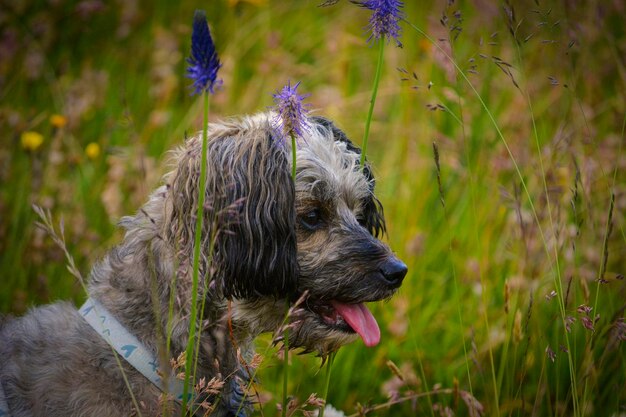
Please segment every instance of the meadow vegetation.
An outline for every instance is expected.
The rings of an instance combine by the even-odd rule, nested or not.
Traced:
[[[626,222],[626,94],[626,7],[621,0],[559,1],[410,1],[405,2],[400,48],[388,43],[370,131],[368,157],[375,169],[378,195],[385,208],[389,243],[410,268],[399,295],[372,308],[381,325],[382,341],[376,348],[365,348],[360,341],[341,349],[333,362],[328,402],[348,415],[626,416]],[[332,118],[358,144],[363,134],[378,50],[366,41],[367,11],[345,0],[320,8],[321,0],[109,1],[24,1],[4,2],[0,15],[0,312],[22,314],[30,306],[62,299],[84,301],[84,287],[67,271],[63,252],[35,223],[34,203],[50,211],[56,224],[62,220],[68,248],[82,274],[122,237],[116,221],[139,208],[165,171],[166,151],[202,129],[202,105],[185,76],[194,8],[205,8],[221,61],[223,86],[211,97],[210,120],[263,111],[273,104],[272,94],[290,81],[299,83],[314,113]],[[258,340],[258,352],[265,353],[259,369],[260,415],[277,415],[282,391],[282,364],[269,337]],[[302,402],[324,389],[326,373],[315,356],[291,357],[288,393]]]

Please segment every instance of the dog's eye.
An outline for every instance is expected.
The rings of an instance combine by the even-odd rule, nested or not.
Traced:
[[[307,228],[312,230],[316,229],[320,226],[321,222],[321,214],[320,210],[316,208],[311,210],[304,214],[300,217],[301,223]]]

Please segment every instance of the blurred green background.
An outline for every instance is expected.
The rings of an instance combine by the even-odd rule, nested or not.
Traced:
[[[377,192],[386,209],[389,243],[411,269],[399,294],[389,302],[372,307],[383,332],[381,345],[367,350],[360,341],[339,351],[333,370],[328,401],[348,415],[358,412],[374,415],[478,415],[480,408],[486,416],[626,416],[626,297],[625,170],[626,61],[625,4],[622,0],[558,1],[506,1],[473,0],[459,4],[453,1],[405,1],[406,19],[420,30],[401,22],[403,48],[388,44],[367,154],[377,174]],[[68,298],[81,303],[84,290],[66,270],[63,253],[34,223],[33,203],[50,210],[56,222],[63,218],[69,248],[83,273],[122,237],[115,224],[121,216],[138,210],[165,171],[166,151],[201,128],[200,101],[191,94],[185,71],[194,8],[205,8],[221,60],[223,88],[211,98],[211,120],[263,111],[273,104],[271,94],[289,81],[298,82],[315,112],[330,117],[357,143],[361,141],[378,49],[366,42],[369,13],[345,0],[320,8],[321,0],[101,1],[2,1],[0,11],[0,312],[22,314],[31,306]],[[263,415],[275,415],[282,384],[280,363],[266,337],[259,341],[259,353],[267,352],[259,374]],[[313,392],[321,393],[325,373],[316,357],[292,357],[289,393],[303,401]],[[433,143],[437,146],[439,169],[434,157]]]

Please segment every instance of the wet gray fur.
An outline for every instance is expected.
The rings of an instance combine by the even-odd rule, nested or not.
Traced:
[[[220,397],[208,399],[217,405],[212,417],[236,415],[241,399],[241,386],[246,380],[246,365],[240,359],[251,360],[256,335],[274,331],[278,340],[288,301],[292,303],[306,290],[310,295],[290,316],[290,347],[323,356],[356,339],[357,335],[326,325],[314,307],[334,299],[346,302],[374,301],[389,298],[396,289],[381,285],[376,274],[380,263],[395,256],[377,237],[384,229],[383,209],[373,193],[375,184],[369,167],[359,169],[359,150],[327,119],[311,118],[305,137],[298,140],[296,183],[291,182],[291,143],[282,140],[273,127],[275,115],[263,114],[210,125],[209,136],[205,214],[198,300],[205,298],[198,377],[219,378],[226,382]],[[201,135],[196,135],[171,154],[171,170],[164,178],[164,184],[153,192],[146,204],[133,216],[124,217],[119,223],[126,231],[124,240],[93,267],[89,279],[89,295],[101,303],[160,360],[161,369],[170,369],[163,334],[171,333],[171,357],[176,358],[187,347],[192,285],[192,253],[201,158]],[[34,308],[21,318],[0,317],[0,381],[13,416],[86,416],[113,417],[138,415],[111,348],[77,313],[76,307],[66,301]],[[162,415],[163,407],[159,390],[123,360],[124,372],[144,417]],[[306,221],[314,210],[321,221],[312,229]],[[168,324],[168,305],[173,294],[173,320]],[[180,415],[178,405],[167,400],[175,415]]]

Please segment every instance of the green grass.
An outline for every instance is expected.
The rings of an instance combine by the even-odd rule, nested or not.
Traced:
[[[377,176],[377,192],[385,207],[389,243],[409,267],[409,274],[395,299],[372,307],[382,329],[382,344],[371,350],[357,342],[340,350],[334,359],[328,402],[350,414],[377,406],[372,415],[439,415],[446,406],[459,415],[469,415],[467,391],[481,403],[487,416],[521,416],[620,415],[626,408],[626,350],[616,331],[624,337],[625,263],[626,158],[624,151],[626,68],[622,59],[626,38],[618,3],[597,1],[574,5],[537,6],[532,2],[516,5],[514,22],[508,21],[501,5],[479,9],[461,3],[461,22],[455,16],[456,7],[432,2],[406,2],[406,19],[422,33],[403,22],[402,49],[388,43],[369,135],[368,155]],[[333,118],[357,144],[363,135],[379,48],[365,43],[368,13],[345,1],[320,9],[315,1],[283,2],[263,2],[146,3],[127,11],[110,4],[88,16],[80,13],[77,3],[56,6],[28,0],[2,10],[0,48],[7,56],[0,61],[0,263],[0,311],[21,314],[30,306],[62,299],[83,300],[85,291],[66,270],[63,252],[34,225],[33,202],[49,209],[56,220],[64,217],[67,245],[82,273],[122,237],[114,222],[138,209],[165,170],[165,152],[202,128],[202,104],[192,98],[184,74],[194,7],[205,8],[221,56],[224,88],[211,98],[211,119],[263,111],[273,103],[271,93],[287,83],[301,81],[316,112]],[[289,394],[303,401],[312,393],[324,393],[326,372],[316,357],[294,357],[289,370]],[[272,398],[263,408],[264,415],[278,415],[275,404],[281,402],[283,368],[268,337],[262,337],[257,350],[266,354],[258,375],[263,396]],[[34,151],[24,150],[19,139],[25,130],[44,134],[44,144]],[[600,315],[593,332],[584,327],[578,305],[593,306],[590,316]],[[391,388],[412,399],[383,407]],[[59,129],[48,122],[52,114],[65,115],[69,124]],[[84,149],[91,142],[101,145],[101,154],[89,159]],[[406,383],[389,383],[395,377],[389,359],[399,367]],[[433,156],[433,141],[438,145],[439,169]],[[445,28],[439,21],[444,12],[448,18]],[[566,332],[568,317],[577,318]]]

